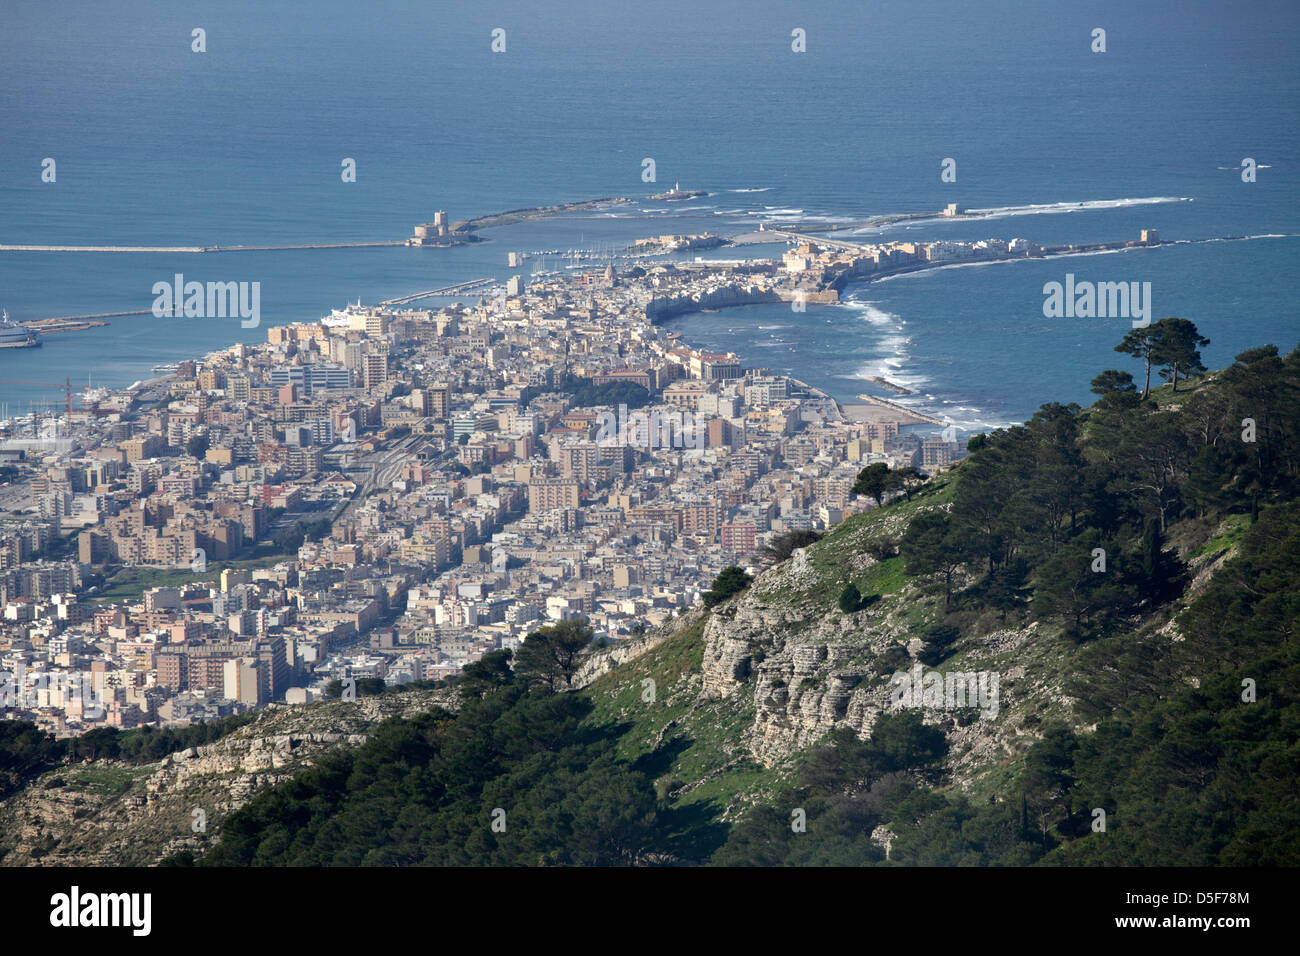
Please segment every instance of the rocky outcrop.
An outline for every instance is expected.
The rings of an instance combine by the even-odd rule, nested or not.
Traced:
[[[713,611],[704,628],[701,698],[752,701],[754,716],[743,741],[754,758],[766,766],[774,767],[822,740],[833,730],[845,727],[864,740],[880,714],[895,707],[893,674],[915,666],[920,645],[913,610],[928,599],[908,581],[903,589],[855,613],[842,613],[834,604],[845,576],[864,574],[877,562],[859,547],[841,539],[798,551],[789,560],[760,574],[748,590]],[[943,729],[949,738],[951,768],[957,785],[970,785],[978,775],[1028,747],[1044,714],[1068,714],[1072,701],[1062,692],[1038,627],[990,632],[959,643],[957,655],[937,668],[942,672],[996,671],[999,676],[999,703],[997,717],[974,715],[969,708],[924,708],[924,720]],[[872,536],[897,532],[878,520]],[[835,556],[821,550],[835,546],[841,552]]]
[[[654,649],[698,622],[704,611],[696,609],[666,621],[658,627],[637,639],[594,651],[585,659],[571,681],[573,688],[583,688],[620,665],[635,659]]]
[[[140,765],[101,760],[54,769],[0,804],[0,863],[7,865],[153,865],[181,849],[201,854],[218,838],[224,818],[264,790],[286,780],[333,750],[364,744],[377,723],[394,716],[410,717],[436,706],[454,709],[455,699],[446,691],[414,691],[299,707],[277,707],[259,714],[257,720],[210,744],[178,751],[154,763]]]

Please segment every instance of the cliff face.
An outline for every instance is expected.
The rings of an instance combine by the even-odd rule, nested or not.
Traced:
[[[743,746],[756,762],[769,769],[785,768],[796,754],[824,739],[830,731],[844,727],[865,740],[881,712],[894,708],[894,674],[915,669],[922,642],[916,635],[923,624],[939,615],[942,597],[924,591],[902,575],[901,560],[887,548],[915,512],[940,503],[900,503],[851,521],[835,533],[759,574],[748,590],[707,616],[704,627],[699,700],[726,701],[752,715],[743,731]],[[934,669],[945,675],[997,672],[997,707],[925,707],[924,720],[943,729],[948,736],[954,783],[966,789],[976,788],[984,775],[1023,753],[1037,737],[1037,726],[1050,716],[1069,718],[1073,703],[1063,691],[1055,638],[1034,625],[1000,630],[959,641],[952,656]],[[874,582],[862,609],[846,614],[837,607],[837,596],[848,580]]]
[[[0,804],[0,863],[7,865],[150,865],[186,848],[199,855],[218,839],[222,820],[262,790],[286,780],[333,749],[364,744],[371,728],[387,717],[415,715],[435,705],[453,706],[448,694],[430,691],[414,691],[300,708],[281,707],[262,713],[256,721],[211,744],[176,752],[154,763],[138,764],[101,760],[64,766],[49,772]]]
[[[595,704],[594,724],[624,726],[624,756],[655,768],[657,790],[676,805],[732,822],[767,801],[793,778],[799,756],[840,728],[867,739],[880,715],[895,707],[895,674],[916,671],[924,626],[942,616],[943,595],[906,576],[894,548],[907,522],[920,510],[946,507],[946,492],[939,492],[852,518],[814,545],[759,573],[745,591],[708,612],[699,608],[634,643],[592,655],[581,682]],[[943,730],[949,745],[947,768],[953,785],[979,798],[994,792],[1051,719],[1074,721],[1074,702],[1063,689],[1062,638],[1051,628],[1033,625],[964,633],[936,670],[947,676],[997,673],[996,707],[930,705],[921,710],[922,720]],[[839,594],[851,579],[866,597],[860,609],[847,614],[838,607]],[[643,691],[650,684],[658,695],[648,700]]]

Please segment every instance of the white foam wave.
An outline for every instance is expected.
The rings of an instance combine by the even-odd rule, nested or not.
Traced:
[[[907,229],[916,224],[937,222],[956,223],[978,220],[983,221],[1037,215],[1048,215],[1121,209],[1150,205],[1187,202],[1195,201],[1190,197],[1168,197],[1162,196],[1035,204],[1028,204],[998,207],[967,209],[962,217],[952,218],[939,215],[911,220],[902,228]],[[851,234],[862,234],[896,228],[896,223],[853,230]]]
[[[984,261],[956,262],[912,272],[883,276],[872,280],[872,284],[909,278],[917,278],[932,273],[962,268],[973,268],[1004,265],[1025,262],[1043,262],[1059,259],[1089,257],[1124,253],[1151,247],[1133,246],[1124,248],[1105,250],[1095,250],[1071,253],[1054,254],[1048,257],[1022,258]],[[1162,245],[1170,245],[1174,243],[1162,243]]]
[[[861,313],[862,317],[872,324],[879,326],[894,324],[902,325],[902,321],[899,316],[881,309],[873,302],[858,300],[850,298],[839,303],[843,307]]]
[[[872,284],[923,276],[927,274],[953,269],[995,266],[1026,262],[1043,262],[1058,259],[1069,259],[1111,255],[1151,249],[1158,249],[1170,246],[1283,238],[1300,238],[1299,234],[1260,234],[1247,236],[1170,240],[1162,241],[1160,245],[1152,247],[1137,245],[1111,249],[1058,253],[1043,257],[955,262],[916,271],[880,277],[872,280]]]
[[[1191,197],[1158,196],[1070,202],[1063,202],[987,208],[974,208],[966,210],[967,214],[973,215],[994,214],[1014,214],[1025,215],[1121,208],[1136,206],[1194,201]]]

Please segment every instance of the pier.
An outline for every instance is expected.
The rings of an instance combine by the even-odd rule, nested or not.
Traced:
[[[79,331],[94,327],[101,327],[110,324],[101,316],[76,316],[39,319],[23,321],[18,324],[26,327],[39,335],[44,335],[60,332]],[[147,313],[113,313],[109,315],[128,314],[149,314]]]
[[[291,244],[273,245],[201,246],[95,246],[8,244],[0,244],[0,252],[24,252],[133,253],[190,254],[231,252],[385,247],[406,245],[405,239],[373,242]]]
[[[490,277],[472,280],[440,288],[387,299],[380,302],[380,306],[404,305],[424,298],[455,295],[488,285],[494,284],[497,280]]]
[[[0,244],[0,252],[23,252],[197,254],[227,252],[282,251],[317,249],[347,249],[410,246],[444,247],[482,241],[472,233],[477,230],[503,226],[553,216],[587,212],[608,206],[629,204],[634,201],[627,197],[607,197],[598,199],[519,209],[477,217],[447,226],[443,218],[436,221],[444,230],[432,236],[426,227],[435,224],[422,224],[416,227],[416,236],[410,239],[358,242],[240,245],[173,246],[17,244]]]
[[[938,418],[866,393],[857,394],[858,399],[879,407],[916,419],[922,422],[937,425],[947,425],[951,423]]]
[[[809,242],[831,247],[850,252],[863,252],[867,250],[865,244],[857,243],[834,239],[824,236],[816,236],[781,230],[765,229],[764,232],[793,241]]]

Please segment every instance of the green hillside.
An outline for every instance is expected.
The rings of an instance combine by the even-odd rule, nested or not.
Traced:
[[[1267,347],[1244,353],[1227,369],[1140,394],[1120,371],[1098,375],[1093,406],[1047,404],[1027,424],[975,438],[964,461],[921,486],[895,475],[898,493],[749,579],[730,571],[707,603],[623,648],[593,649],[586,624],[574,620],[539,629],[515,654],[496,652],[464,670],[458,709],[389,718],[361,746],[332,750],[288,781],[262,791],[224,820],[217,843],[198,863],[221,865],[810,865],[1271,865],[1300,863],[1300,709],[1296,633],[1300,620],[1300,354]],[[926,678],[915,699],[898,696],[912,674]],[[963,676],[980,677],[962,697]]]

